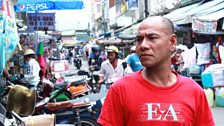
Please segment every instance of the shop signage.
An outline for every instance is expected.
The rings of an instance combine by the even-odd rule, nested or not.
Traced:
[[[41,3],[39,4],[22,4],[19,6],[19,10],[22,11],[32,11],[45,10],[52,9],[53,8],[53,4],[51,3]]]
[[[201,20],[193,19],[192,25],[192,29],[195,31],[202,32],[216,32],[217,28],[217,21],[203,21]]]
[[[54,31],[55,29],[55,13],[28,13],[27,16],[27,22],[28,30],[31,31],[43,31],[47,30],[50,31]]]

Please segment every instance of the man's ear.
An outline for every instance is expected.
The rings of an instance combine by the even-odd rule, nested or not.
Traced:
[[[170,41],[169,45],[170,43],[170,48],[171,52],[175,52],[177,43],[177,36],[175,34],[171,34],[173,35],[170,35],[170,39],[169,43]]]

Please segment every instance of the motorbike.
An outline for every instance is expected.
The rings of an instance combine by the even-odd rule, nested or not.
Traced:
[[[97,120],[99,116],[101,111],[102,105],[104,102],[106,94],[106,92],[99,92],[101,93],[91,94],[87,95],[80,98],[61,102],[52,103],[48,103],[46,109],[45,107],[45,112],[46,110],[47,114],[52,114],[52,113],[56,114],[56,123],[59,124],[73,124],[76,126],[99,126],[99,123],[98,125]]]
[[[76,54],[74,59],[74,63],[77,69],[80,69],[82,65],[82,56],[80,54]]]
[[[43,108],[47,103],[54,102],[66,101],[72,99],[80,97],[91,90],[90,86],[86,83],[86,79],[84,78],[71,82],[66,82],[62,84],[55,84],[54,87],[54,91],[50,92],[50,95],[49,93],[47,98],[46,91],[46,87],[42,87],[46,85],[41,84],[39,88],[38,86],[37,91],[40,97],[37,98],[39,98],[37,104],[36,102],[35,110],[35,114],[39,114],[44,113]],[[45,96],[43,97],[42,93],[44,88],[45,88]]]
[[[100,91],[100,87],[97,83],[98,79],[99,81],[99,75],[95,74],[94,73],[94,67],[91,67],[91,65],[89,71],[80,70],[76,73],[80,76],[86,76],[90,79],[88,79],[88,83],[92,89],[91,91],[94,93],[98,93]]]

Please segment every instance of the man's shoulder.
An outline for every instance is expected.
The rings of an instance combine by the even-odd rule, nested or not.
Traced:
[[[188,89],[192,91],[203,91],[202,87],[194,80],[190,78],[180,75],[179,76],[179,80],[182,85],[182,87],[183,85],[185,89]]]
[[[109,62],[108,58],[107,60],[103,61],[102,64],[102,65],[110,63]]]

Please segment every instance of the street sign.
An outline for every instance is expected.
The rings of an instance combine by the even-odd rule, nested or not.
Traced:
[[[27,13],[27,21],[28,31],[54,31],[55,29],[55,13]]]

